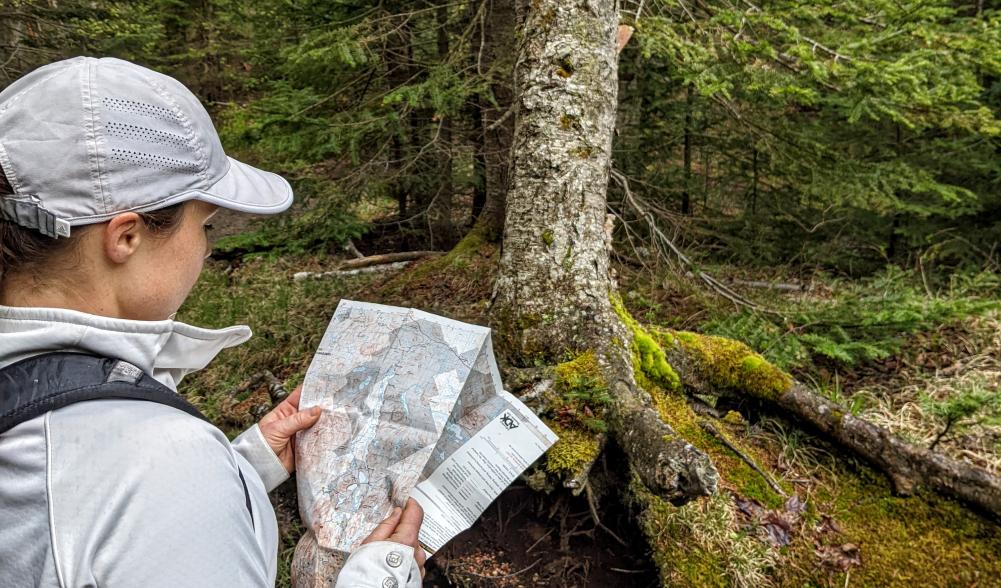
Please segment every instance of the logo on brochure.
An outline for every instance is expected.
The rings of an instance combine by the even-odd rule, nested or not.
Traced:
[[[517,428],[519,424],[518,420],[509,412],[505,412],[500,418],[502,424],[506,430],[511,430]]]

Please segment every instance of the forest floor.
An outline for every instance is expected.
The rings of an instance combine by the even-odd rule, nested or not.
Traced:
[[[658,568],[670,586],[998,586],[1001,575],[1001,526],[951,501],[927,494],[906,498],[894,496],[886,477],[782,417],[751,406],[717,404],[699,411],[733,444],[777,482],[779,493],[723,444],[704,440],[723,476],[720,495],[663,513],[653,537],[658,551],[674,554]],[[266,391],[239,388],[253,373],[268,369],[290,390],[301,380],[332,312],[341,298],[417,307],[462,320],[483,323],[498,253],[492,246],[474,242],[449,255],[413,263],[403,269],[354,276],[293,279],[295,272],[330,270],[339,260],[333,257],[262,255],[208,262],[200,282],[179,315],[179,320],[209,327],[250,324],[256,335],[249,343],[223,353],[209,368],[186,379],[181,390],[229,434],[237,433],[271,405]],[[626,304],[637,319],[650,323],[741,338],[824,393],[916,442],[931,443],[943,430],[935,408],[952,396],[997,386],[1001,372],[1001,323],[990,308],[967,313],[959,302],[955,317],[939,314],[892,336],[875,335],[874,350],[864,350],[865,340],[823,332],[801,343],[796,327],[771,329],[748,318],[748,312],[714,296],[693,278],[660,267],[650,272],[620,259],[617,269]],[[608,454],[597,466],[610,472],[595,499],[604,529],[596,525],[587,501],[559,490],[545,495],[516,482],[470,530],[453,540],[429,565],[428,586],[651,586],[660,584],[650,544],[629,515],[636,506]],[[864,300],[892,300],[895,308],[908,304],[890,296],[887,280],[860,284],[812,276],[807,278],[718,266],[713,271],[732,282],[801,283],[804,288],[792,291],[752,285],[741,292],[794,317],[850,299],[844,313],[858,312]],[[973,416],[942,437],[939,448],[997,472],[1001,427],[995,420]],[[273,494],[282,534],[280,586],[289,586],[288,566],[301,530],[292,481]],[[846,363],[834,357],[855,352],[878,356]],[[969,287],[960,294],[977,298],[979,290]]]

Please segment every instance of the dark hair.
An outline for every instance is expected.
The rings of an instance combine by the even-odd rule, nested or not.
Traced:
[[[0,219],[0,290],[4,278],[14,273],[33,271],[77,247],[79,236],[90,227],[76,227],[74,236],[67,238],[55,238],[49,237],[33,229],[22,227],[8,220]],[[178,226],[182,217],[183,203],[139,215],[147,228],[154,236],[168,237]],[[0,198],[14,195],[14,189],[0,168]]]

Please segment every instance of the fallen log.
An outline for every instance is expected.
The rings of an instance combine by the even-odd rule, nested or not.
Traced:
[[[907,496],[923,487],[963,501],[996,517],[1001,517],[1001,479],[976,466],[907,442],[886,429],[855,416],[844,407],[814,392],[765,360],[742,343],[728,339],[675,331],[654,331],[671,364],[679,374],[687,390],[700,394],[722,395],[756,399],[776,408],[818,431],[888,474],[897,493]]]

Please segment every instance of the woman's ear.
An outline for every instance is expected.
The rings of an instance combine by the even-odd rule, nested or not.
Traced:
[[[145,234],[145,226],[138,214],[133,212],[127,212],[116,216],[106,224],[103,236],[103,246],[106,257],[112,262],[118,264],[126,263],[138,249]]]

